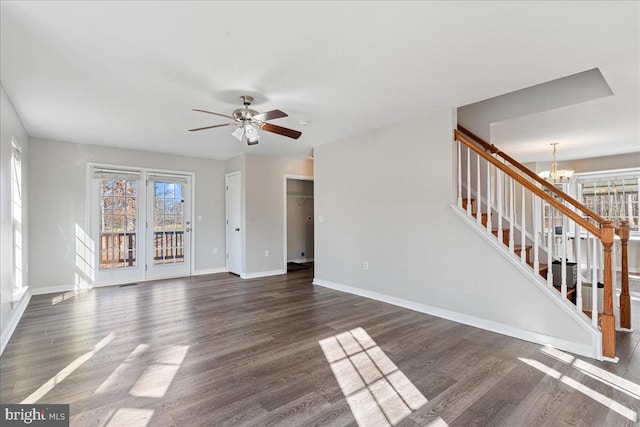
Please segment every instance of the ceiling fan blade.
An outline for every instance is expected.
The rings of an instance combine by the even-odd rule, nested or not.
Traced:
[[[214,115],[223,117],[231,119],[233,119],[233,117],[232,116],[219,113],[198,109],[193,109],[191,110],[196,111]]]
[[[228,124],[223,124],[208,126],[199,128],[189,129],[189,131],[197,131],[202,130],[215,128],[220,127],[229,126],[232,124],[230,123],[226,123]]]
[[[260,121],[264,121],[271,120],[279,118],[288,117],[288,115],[282,111],[280,110],[273,110],[268,112],[260,113],[258,114],[253,116],[253,119]]]
[[[264,123],[260,126],[262,130],[282,135],[290,138],[297,139],[301,136],[301,132],[291,129],[276,125],[269,123]]]

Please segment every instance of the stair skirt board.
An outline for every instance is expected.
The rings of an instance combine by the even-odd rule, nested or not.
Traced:
[[[399,298],[352,286],[336,283],[315,277],[312,284],[335,290],[352,294],[397,306],[481,329],[542,345],[550,346],[560,350],[602,361],[601,350],[601,333],[594,333],[592,337],[592,346],[583,345],[578,343],[518,328],[489,320],[479,318]]]
[[[594,349],[597,353],[597,357],[591,354],[586,356],[602,360],[602,350],[601,333],[599,329],[593,326],[590,319],[586,317],[583,313],[576,310],[576,306],[565,298],[559,298],[559,294],[557,290],[550,288],[537,272],[534,272],[528,264],[522,262],[520,258],[512,256],[507,246],[500,242],[493,233],[489,233],[485,228],[477,224],[475,218],[468,216],[466,211],[461,209],[455,204],[451,204],[451,208],[460,218],[477,231],[484,238],[509,260],[512,264],[519,268],[523,273],[527,277],[538,286],[563,310],[571,316],[578,320],[583,327],[587,330],[596,333],[600,337],[596,343]]]

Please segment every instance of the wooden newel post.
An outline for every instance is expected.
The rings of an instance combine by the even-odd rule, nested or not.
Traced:
[[[601,240],[603,245],[604,255],[604,278],[603,301],[603,310],[600,325],[601,326],[603,355],[609,358],[615,358],[615,319],[613,313],[612,258],[612,249],[614,241],[615,226],[611,220],[606,220],[601,229]]]
[[[631,329],[631,303],[629,291],[629,279],[628,256],[628,243],[630,234],[628,221],[622,221],[618,230],[618,234],[621,240],[621,284],[620,307],[620,328]]]

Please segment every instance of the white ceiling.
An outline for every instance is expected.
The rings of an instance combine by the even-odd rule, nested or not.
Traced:
[[[558,159],[639,151],[640,8],[638,1],[500,2],[266,2],[71,2],[1,1],[0,80],[31,137],[224,159],[246,152],[305,158],[314,146],[445,107],[457,107],[597,67],[613,91],[613,96],[492,124],[492,141],[520,161],[548,160],[550,139],[560,142]],[[225,119],[190,111],[197,108],[228,114],[239,106],[242,93],[256,96],[255,110],[283,109],[290,117],[272,122],[303,131],[298,141],[266,133],[257,146],[247,147],[230,135],[231,127],[187,133],[190,128],[222,123]],[[309,121],[304,128],[298,120]]]

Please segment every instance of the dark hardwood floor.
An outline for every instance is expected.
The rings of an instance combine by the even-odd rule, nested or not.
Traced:
[[[70,403],[72,425],[151,426],[243,425],[338,426],[346,425],[455,426],[531,426],[535,425],[610,426],[638,425],[640,414],[640,290],[637,281],[633,308],[635,333],[618,333],[620,363],[599,362],[371,300],[311,285],[312,268],[269,278],[244,280],[227,273],[206,276],[150,282],[132,286],[102,288],[75,293],[34,296],[0,360],[0,402]]]

